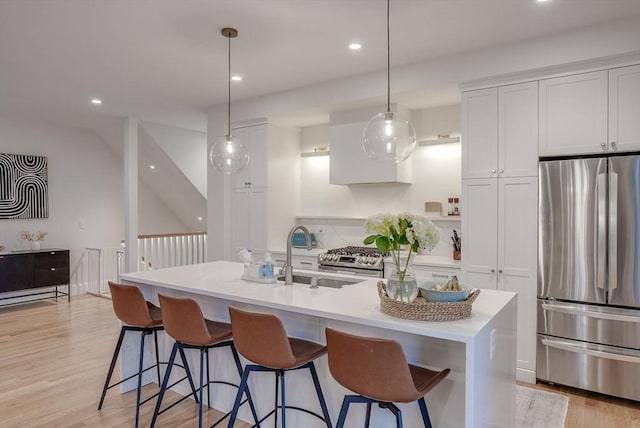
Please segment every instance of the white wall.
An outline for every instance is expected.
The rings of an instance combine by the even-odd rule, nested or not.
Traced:
[[[123,237],[123,178],[122,161],[116,158],[111,150],[93,132],[31,121],[0,118],[0,153],[28,154],[48,157],[49,215],[47,219],[12,220],[0,220],[0,243],[11,249],[27,248],[19,238],[20,230],[43,231],[48,233],[42,248],[65,248],[70,250],[70,260],[72,287],[83,286],[87,275],[83,256],[86,247],[106,247],[117,246]],[[82,219],[86,227],[80,230],[79,223]]]
[[[448,197],[461,197],[461,172],[460,143],[433,146],[418,147],[407,161],[413,163],[413,184],[370,184],[343,186],[329,184],[329,170],[330,156],[301,158],[300,185],[300,216],[327,216],[365,218],[380,212],[398,213],[405,212],[423,213],[425,201],[440,201],[446,211]],[[460,135],[460,104],[416,111],[412,112],[412,119],[419,140],[435,138],[439,134]],[[304,220],[316,233],[322,228],[321,239],[327,248],[346,245],[360,245],[365,234],[361,223],[350,221],[315,221]],[[315,145],[328,145],[329,125],[317,125],[302,128],[301,151],[311,151]],[[454,225],[450,223],[440,223],[436,225],[443,228],[443,238],[447,244],[438,246],[432,254],[446,255],[450,253],[448,238]]]
[[[74,128],[44,123],[33,120],[0,117],[0,153],[27,154],[48,157],[49,209],[49,218],[24,220],[12,219],[0,220],[0,243],[9,250],[26,249],[27,245],[19,239],[20,230],[43,231],[48,233],[42,248],[65,248],[70,250],[72,292],[83,292],[86,286],[87,276],[86,258],[84,254],[86,247],[116,247],[124,237],[123,162],[94,132]],[[139,189],[140,207],[140,233],[171,231],[180,231],[181,224],[167,212],[166,207],[142,184]],[[84,222],[85,228],[80,230],[79,221]]]

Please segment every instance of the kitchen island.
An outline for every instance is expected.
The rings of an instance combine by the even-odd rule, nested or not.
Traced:
[[[356,334],[395,339],[401,343],[410,362],[436,369],[451,368],[451,375],[426,396],[433,426],[454,428],[514,427],[516,351],[516,297],[514,293],[484,289],[474,303],[471,318],[448,322],[427,322],[403,320],[384,314],[380,310],[375,279],[353,278],[362,281],[339,289],[300,285],[266,284],[247,282],[240,279],[243,269],[243,264],[221,261],[122,275],[121,281],[138,285],[147,299],[157,304],[157,293],[192,297],[198,301],[206,318],[228,321],[228,305],[250,310],[274,313],[280,317],[291,336],[325,343],[324,328],[330,327]],[[318,403],[307,373],[292,372],[287,378],[288,404],[316,408]],[[347,391],[335,382],[329,372],[325,355],[316,364],[332,419],[335,424],[343,396]],[[251,389],[257,399],[258,413],[265,415],[273,403],[273,376],[252,379]],[[238,382],[231,356],[222,352],[211,354],[212,377]],[[124,345],[122,374],[136,372],[138,345],[132,339]],[[213,407],[225,411],[232,407],[235,389],[217,387],[214,391]],[[421,427],[418,405],[413,403],[400,405],[407,427]],[[371,428],[395,427],[395,419],[387,410],[374,409]],[[310,428],[323,426],[319,421],[292,410],[288,415],[291,426]],[[349,414],[346,426],[360,426],[364,417],[364,409],[357,406]],[[161,353],[168,357],[172,344],[171,338],[163,337],[160,341]],[[246,408],[239,415],[248,422],[250,415]],[[178,386],[176,391],[187,394],[187,388]],[[195,369],[196,356],[190,362]],[[151,374],[147,382],[154,381]],[[323,273],[326,277],[337,276]]]

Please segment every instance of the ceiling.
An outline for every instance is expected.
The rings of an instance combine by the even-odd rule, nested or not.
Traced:
[[[239,38],[232,40],[232,72],[243,75],[243,81],[232,83],[232,99],[240,100],[384,69],[386,65],[385,36],[386,1],[381,0],[170,0],[0,0],[0,115],[33,117],[78,127],[95,128],[127,116],[202,131],[206,129],[205,108],[227,102],[227,42],[219,33],[222,27],[233,26],[239,30]],[[391,5],[391,60],[394,67],[554,33],[640,14],[640,0],[553,0],[540,4],[533,0],[392,0]],[[347,43],[358,40],[364,47],[358,52],[349,51]],[[89,99],[98,96],[104,100],[103,106],[91,106]],[[449,88],[437,98],[445,101],[453,89]]]

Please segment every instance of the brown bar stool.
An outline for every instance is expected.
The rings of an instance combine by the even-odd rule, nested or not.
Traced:
[[[234,307],[229,307],[233,335],[236,346],[241,355],[257,364],[246,364],[228,427],[233,427],[244,392],[249,394],[248,377],[252,371],[266,371],[275,373],[275,402],[274,409],[256,423],[257,426],[274,413],[275,422],[273,426],[277,428],[277,409],[281,408],[282,428],[286,428],[286,420],[285,409],[293,409],[302,411],[323,420],[328,428],[332,426],[313,361],[326,353],[326,346],[300,339],[289,338],[280,319],[276,315],[269,314],[248,312]],[[322,412],[323,416],[303,408],[292,406],[286,406],[285,395],[285,372],[299,369],[309,369],[311,374]],[[278,379],[281,387],[280,405],[278,405]]]
[[[376,402],[379,407],[388,409],[395,415],[397,427],[402,428],[402,415],[400,409],[393,402],[409,403],[418,400],[425,428],[432,428],[424,398],[426,394],[443,380],[450,372],[449,368],[438,372],[408,364],[401,346],[396,340],[361,337],[326,328],[326,336],[328,351],[328,359],[330,371],[335,380],[346,388],[357,393],[359,395],[345,395],[336,428],[343,428],[350,403],[367,403],[365,428],[369,427],[371,404]]]
[[[140,405],[154,398],[157,394],[150,397],[141,402],[141,388],[142,374],[148,370],[156,368],[158,383],[160,385],[160,374],[158,352],[157,331],[164,330],[160,308],[145,300],[141,292],[137,287],[109,282],[113,308],[116,316],[123,323],[100,399],[98,410],[102,409],[107,390],[137,376],[138,380],[136,402],[135,427],[138,427]],[[140,332],[140,355],[138,372],[114,384],[109,385],[125,334],[129,331]],[[143,370],[145,336],[153,333],[155,345],[155,364]]]
[[[241,377],[243,372],[239,357],[233,342],[231,324],[218,322],[205,319],[197,302],[189,298],[176,298],[158,294],[159,299],[163,314],[165,328],[168,335],[172,337],[175,341],[161,387],[150,427],[154,427],[158,416],[165,411],[171,408],[188,397],[183,397],[162,410],[160,409],[164,395],[167,389],[172,387],[186,378],[182,378],[168,387],[170,376],[177,352],[180,353],[193,393],[195,400],[199,405],[199,427],[202,428],[203,418],[203,388],[207,387],[207,402],[210,408],[210,384],[224,384],[238,388],[238,385],[224,381],[211,381],[209,375],[209,349],[224,347],[230,347],[239,376]],[[198,349],[200,354],[199,397],[196,396],[187,361],[183,349]],[[257,421],[257,415],[250,394],[247,392],[247,399],[240,404],[241,405],[248,401],[255,421]],[[215,427],[231,414],[230,411],[211,427]],[[207,379],[206,386],[204,381],[205,357]]]

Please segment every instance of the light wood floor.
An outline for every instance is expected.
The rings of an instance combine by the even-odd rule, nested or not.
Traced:
[[[109,391],[103,409],[96,411],[102,386],[119,331],[119,325],[113,313],[110,301],[93,296],[83,296],[72,300],[70,304],[62,299],[58,301],[44,301],[17,306],[0,308],[0,428],[27,427],[132,427],[135,411],[135,392],[119,394],[116,387]],[[566,428],[640,428],[640,407],[638,403],[601,396],[572,389],[539,384],[534,387],[566,395],[570,400]],[[190,399],[160,416],[157,427],[191,427],[197,424],[197,407]],[[140,426],[149,426],[154,406],[150,401],[141,410]],[[207,410],[204,415],[208,426],[222,414],[214,410]],[[155,392],[155,388],[151,386],[144,389],[147,394]],[[246,428],[247,424],[237,423],[236,427]]]

